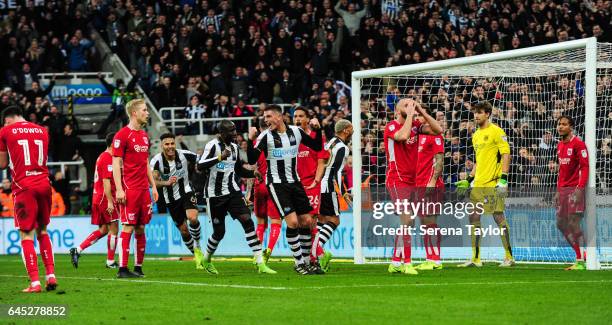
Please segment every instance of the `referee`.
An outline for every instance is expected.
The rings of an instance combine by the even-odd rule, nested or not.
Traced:
[[[296,166],[300,142],[316,151],[320,151],[323,147],[322,134],[318,120],[313,118],[310,122],[310,126],[315,131],[316,135],[314,139],[299,127],[285,124],[280,106],[270,105],[264,109],[264,121],[270,127],[258,136],[255,146],[252,142],[256,132],[251,130],[249,134],[248,159],[250,164],[255,164],[262,152],[266,158],[268,168],[266,178],[266,183],[271,197],[280,215],[284,219],[287,226],[286,233],[287,240],[295,260],[295,270],[300,274],[305,275],[322,273],[321,269],[315,265],[309,267],[303,258],[299,238],[299,221],[310,220],[312,208],[298,175]]]
[[[189,150],[176,149],[175,135],[171,133],[165,133],[160,136],[162,152],[155,155],[150,161],[150,165],[153,170],[153,176],[157,187],[162,187],[162,197],[176,226],[180,231],[183,241],[188,249],[194,254],[194,259],[197,269],[203,269],[202,262],[203,255],[200,246],[201,227],[198,218],[197,202],[189,180],[188,165],[197,163],[197,155]],[[189,225],[185,224],[185,220],[189,220]]]

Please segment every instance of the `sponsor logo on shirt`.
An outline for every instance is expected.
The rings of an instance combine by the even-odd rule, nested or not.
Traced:
[[[25,176],[35,176],[40,175],[43,173],[39,171],[26,171],[25,174]]]
[[[570,163],[571,159],[572,158],[559,158],[559,164],[564,165],[566,165]]]
[[[148,145],[135,145],[133,146],[134,150],[134,151],[139,152],[148,152],[148,147],[149,149]]]
[[[274,149],[272,149],[272,157],[276,158],[295,157],[297,156],[298,152],[298,148],[296,147],[291,147],[293,148],[284,149],[280,148]]]
[[[303,151],[299,151],[298,156],[298,157],[302,158],[305,157],[309,157],[309,153],[311,153],[307,150]]]
[[[219,170],[229,170],[234,169],[235,163],[233,162],[227,162],[223,161],[216,164],[216,168]]]

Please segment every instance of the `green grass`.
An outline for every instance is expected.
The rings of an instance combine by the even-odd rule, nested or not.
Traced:
[[[418,276],[391,275],[386,272],[386,265],[354,265],[350,263],[332,263],[332,273],[321,276],[297,276],[289,262],[273,262],[269,265],[280,273],[272,276],[257,275],[249,261],[219,261],[215,263],[221,275],[211,276],[195,269],[192,262],[150,260],[145,262],[144,269],[147,276],[141,280],[115,280],[115,270],[104,269],[104,255],[82,255],[79,270],[74,270],[67,255],[56,255],[56,265],[59,287],[57,292],[24,295],[20,292],[28,283],[20,256],[0,256],[0,304],[66,304],[69,308],[68,318],[55,321],[83,324],[165,324],[202,322],[239,324],[352,323],[388,323],[401,324],[409,322],[458,323],[607,323],[612,317],[612,272],[565,272],[560,265],[520,265],[512,269],[501,269],[493,265],[487,265],[481,269],[459,269],[450,264],[442,271],[421,272]],[[0,317],[0,324],[11,323],[42,322],[38,320]]]

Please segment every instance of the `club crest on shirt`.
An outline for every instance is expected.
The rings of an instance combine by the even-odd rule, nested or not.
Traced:
[[[488,141],[488,135],[485,135],[483,139],[483,141],[486,141],[484,142]]]
[[[395,125],[391,124],[389,127],[390,132],[391,131],[394,131],[395,129]]]
[[[147,137],[143,137],[143,140],[145,144],[148,144],[148,138]]]
[[[441,143],[442,143],[440,138],[435,138],[435,141],[436,145],[441,145]]]
[[[292,134],[289,138],[290,143],[291,142],[294,142],[296,140],[294,136]]]
[[[568,148],[567,151],[567,155],[572,155],[573,151],[573,149],[572,148]]]
[[[420,142],[422,143],[420,144],[425,144],[426,142],[426,138],[424,137],[422,137]]]
[[[119,148],[120,146],[120,141],[121,140],[118,139],[114,140],[114,146],[115,148]]]

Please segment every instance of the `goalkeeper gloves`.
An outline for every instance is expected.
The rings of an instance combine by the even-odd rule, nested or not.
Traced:
[[[474,177],[472,176],[467,176],[469,177],[465,180],[461,180],[457,182],[455,182],[455,186],[458,188],[463,189],[469,188],[472,181],[473,181]]]
[[[457,188],[457,194],[460,196],[464,196],[469,188],[474,178],[473,176],[467,176],[469,177],[465,180],[461,180],[457,182],[455,182],[455,184]]]
[[[504,173],[502,173],[500,178],[497,184],[496,185],[497,188],[507,188],[508,186],[508,180],[507,182],[508,175]]]
[[[497,192],[498,196],[502,197],[506,197],[507,195],[507,186],[508,188],[507,174],[503,173],[502,174],[497,184],[496,183]]]

